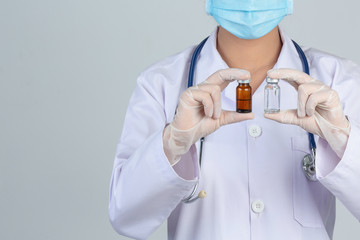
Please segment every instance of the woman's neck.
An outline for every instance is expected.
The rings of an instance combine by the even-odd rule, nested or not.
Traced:
[[[260,85],[266,75],[266,72],[274,66],[279,56],[282,47],[282,43],[278,27],[275,28],[270,32],[264,36],[258,39],[241,39],[235,36],[223,28],[219,27],[217,38],[217,49],[223,59],[230,68],[239,68],[247,70],[250,72],[252,77],[257,75],[257,79],[252,79],[261,83],[257,84],[255,81],[255,85]]]

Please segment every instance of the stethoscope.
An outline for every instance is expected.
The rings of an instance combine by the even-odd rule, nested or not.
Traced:
[[[316,146],[313,134],[309,132],[308,135],[309,139],[309,143],[311,151],[311,154],[307,154],[303,159],[302,166],[305,176],[311,181],[317,181],[315,168]],[[192,87],[193,85],[194,74],[197,60],[203,47],[208,39],[208,36],[198,45],[193,53],[191,60],[189,71],[188,80],[188,87]],[[197,200],[197,199],[206,197],[206,193],[203,189],[199,192],[198,196],[194,197],[195,193],[196,193],[198,188],[199,182],[197,182],[193,189],[193,190],[189,196],[182,200],[183,203],[191,203]],[[292,41],[298,53],[303,65],[303,70],[306,74],[310,75],[309,65],[307,60],[305,54],[299,45],[294,41]],[[205,138],[203,136],[200,140],[199,159],[199,167],[201,167],[202,156],[202,152]]]

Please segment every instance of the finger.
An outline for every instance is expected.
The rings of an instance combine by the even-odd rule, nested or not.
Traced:
[[[193,100],[194,100],[200,103],[204,106],[204,112],[206,116],[211,118],[213,115],[213,110],[214,106],[213,105],[213,101],[209,93],[207,92],[195,89],[194,89],[189,92],[191,93]]]
[[[298,88],[298,112],[297,110],[298,117],[300,117],[301,118],[306,116],[306,111],[305,111],[309,96],[327,87],[326,85],[320,82],[315,82],[311,83],[307,83],[301,84]]]
[[[223,110],[220,119],[220,126],[224,126],[225,125],[234,123],[239,122],[246,120],[249,120],[254,118],[254,114],[252,113],[239,113],[232,111],[227,111]]]
[[[208,85],[199,85],[199,89],[201,90],[209,93],[212,99],[213,103],[213,118],[216,119],[220,118],[221,112],[222,111],[221,106],[221,90],[220,86],[216,85],[212,85],[206,84]]]
[[[302,120],[297,117],[297,110],[295,109],[290,110],[280,111],[279,113],[271,114],[264,114],[264,117],[278,122],[280,123],[296,125],[300,125]]]
[[[320,104],[326,104],[330,100],[335,98],[336,92],[333,90],[323,90],[321,91],[316,92],[312,94],[311,94],[306,104],[306,113],[308,116],[312,116],[314,114],[316,106],[317,106]],[[335,103],[332,107],[336,107]]]
[[[203,82],[199,85],[208,84],[218,85],[221,87],[221,91],[227,87],[229,83],[235,80],[246,80],[250,78],[250,74],[248,71],[236,68],[228,68],[230,69],[226,69],[220,70],[218,71],[213,74]]]
[[[302,84],[317,81],[304,72],[293,69],[272,69],[267,72],[268,77],[272,78],[276,78],[284,80],[291,84],[291,85],[295,87],[295,89],[298,89],[298,86]]]

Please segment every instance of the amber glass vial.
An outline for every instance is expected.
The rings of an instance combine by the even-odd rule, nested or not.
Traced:
[[[248,113],[252,112],[252,89],[250,85],[250,79],[246,80],[238,80],[238,84],[239,83],[236,89],[236,111],[240,113]]]

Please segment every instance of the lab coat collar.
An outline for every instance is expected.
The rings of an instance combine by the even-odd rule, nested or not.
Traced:
[[[229,68],[228,66],[222,58],[217,50],[217,36],[218,28],[216,28],[209,37],[202,50],[199,56],[197,64],[197,67],[195,71],[195,83],[198,84],[204,81],[211,75],[217,71],[221,69],[224,69]]]
[[[198,66],[195,72],[195,78],[196,84],[199,84],[215,72],[221,69],[225,69],[229,67],[218,52],[216,47],[217,43],[217,38],[218,28],[210,35],[208,40],[205,44],[200,54],[198,62]],[[283,68],[287,68],[296,69],[302,71],[302,62],[292,41],[281,28],[279,28],[281,37],[283,44],[280,54],[276,63],[273,69]],[[235,89],[238,83],[233,82],[224,90],[223,95],[230,101],[235,102]],[[260,94],[259,91],[262,91],[266,83],[264,80],[256,92],[255,92],[253,98]],[[287,84],[283,87],[288,88],[289,83]],[[280,82],[280,87],[284,83]]]

